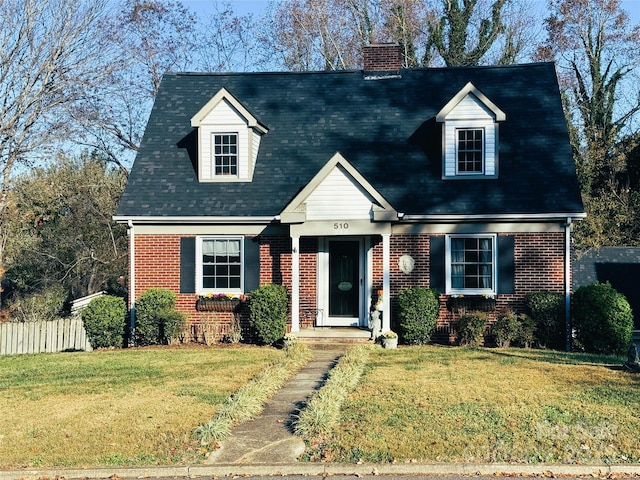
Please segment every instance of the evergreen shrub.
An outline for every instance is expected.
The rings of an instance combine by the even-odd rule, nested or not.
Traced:
[[[411,344],[425,344],[429,342],[435,329],[440,308],[439,293],[435,290],[416,286],[400,291],[398,295],[399,312],[398,315],[401,337],[404,343]]]
[[[484,335],[488,318],[488,313],[479,311],[470,311],[462,314],[458,322],[458,336],[460,345],[467,346],[481,346],[484,342]]]
[[[179,333],[185,322],[185,317],[175,309],[176,294],[168,289],[160,288],[151,288],[142,293],[135,304],[135,329],[136,345],[142,345],[167,344]]]
[[[572,295],[573,326],[577,342],[582,346],[586,352],[601,354],[622,354],[626,352],[631,341],[633,329],[633,317],[631,308],[625,296],[616,290],[608,282],[594,284],[581,287]]]
[[[104,295],[93,299],[81,312],[81,318],[91,346],[95,348],[123,347],[125,328],[127,310],[125,302],[123,298],[114,296]]]
[[[495,339],[497,346],[503,348],[509,347],[514,342],[518,339],[521,331],[521,323],[517,315],[512,310],[505,310],[500,313],[491,328],[491,332]]]
[[[525,303],[528,315],[534,320],[536,325],[535,334],[535,339],[539,346],[559,350],[564,350],[566,343],[565,298],[564,294],[555,292],[545,291],[540,291],[527,294],[525,298]]]
[[[249,317],[250,323],[256,333],[257,338],[260,343],[270,345],[283,338],[286,332],[286,328],[288,313],[288,296],[286,288],[284,286],[272,284],[267,284],[259,287],[250,293],[249,310]]]
[[[529,348],[533,347],[535,340],[536,323],[530,316],[525,314],[520,314],[522,315],[518,315],[519,323],[519,331],[517,337],[514,339],[513,344],[518,347]]]

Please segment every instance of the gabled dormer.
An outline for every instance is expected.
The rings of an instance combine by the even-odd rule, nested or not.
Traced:
[[[333,156],[293,199],[283,210],[280,215],[282,223],[328,222],[329,228],[342,231],[351,224],[351,231],[356,231],[356,224],[360,221],[369,226],[371,221],[387,222],[398,219],[398,213],[376,189],[362,176],[354,166],[343,157],[341,153],[336,152]]]
[[[494,178],[498,176],[499,129],[498,122],[506,121],[506,114],[471,83],[467,83],[440,111],[436,116],[436,121],[443,124],[443,179],[463,179]]]
[[[220,181],[226,182],[235,181],[251,181],[259,148],[261,137],[267,132],[267,128],[229,92],[225,88],[221,88],[211,100],[205,105],[191,119],[191,125],[198,129],[198,177],[201,182]]]

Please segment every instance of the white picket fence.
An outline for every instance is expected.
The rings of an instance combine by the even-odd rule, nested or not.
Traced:
[[[42,322],[10,322],[0,323],[0,355],[57,352],[69,350],[81,350],[88,351],[92,350],[81,319],[77,318],[66,318],[57,320]]]

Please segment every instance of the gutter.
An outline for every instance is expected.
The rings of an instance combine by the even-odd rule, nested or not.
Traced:
[[[565,221],[568,219],[583,219],[587,216],[585,212],[571,212],[567,213],[555,212],[549,213],[521,214],[518,213],[498,214],[449,214],[435,215],[431,214],[425,215],[419,215],[402,213],[398,213],[398,218],[403,221],[410,222],[451,222],[455,223],[470,222],[484,222],[490,220],[515,221],[538,221],[542,220],[551,221]]]
[[[226,216],[222,217],[210,216],[112,216],[113,220],[118,223],[135,224],[193,224],[209,224],[213,223],[226,224],[268,224],[278,220],[279,216]]]

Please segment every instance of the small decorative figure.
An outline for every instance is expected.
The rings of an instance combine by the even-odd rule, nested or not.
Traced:
[[[375,341],[380,334],[381,330],[381,321],[380,317],[381,313],[376,308],[372,308],[370,312],[370,316],[369,327],[371,331],[371,335],[370,340]]]
[[[630,371],[640,373],[640,355],[639,351],[638,346],[635,342],[631,342],[628,352],[628,360],[624,364],[624,369]]]

